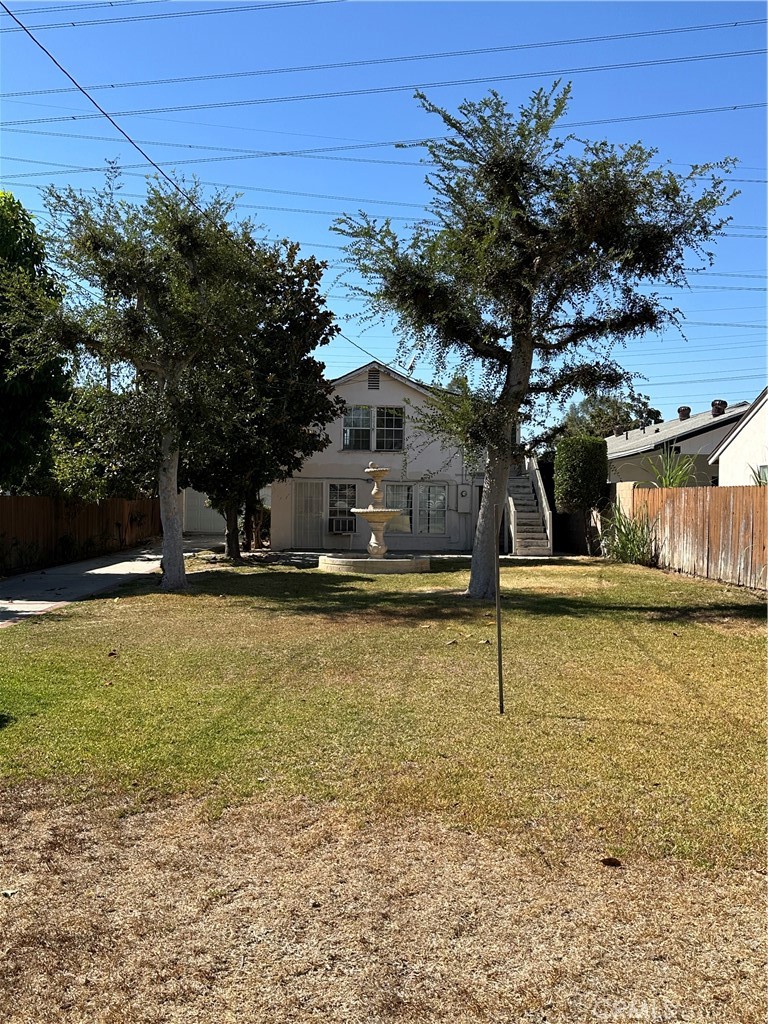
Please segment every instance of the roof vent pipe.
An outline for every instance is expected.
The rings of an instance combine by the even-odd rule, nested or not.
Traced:
[[[680,406],[677,411],[680,421],[686,420],[690,417],[691,411],[691,407],[687,406]]]
[[[725,413],[727,406],[727,402],[723,400],[713,400],[711,404],[712,408],[712,416],[717,417],[722,415]]]

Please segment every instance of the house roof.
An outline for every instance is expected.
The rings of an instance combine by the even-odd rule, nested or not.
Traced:
[[[743,416],[749,405],[747,402],[740,402],[727,407],[724,413],[715,417],[710,410],[694,414],[684,420],[676,419],[658,424],[650,424],[643,428],[636,428],[622,433],[619,437],[611,436],[606,439],[609,460],[650,452],[687,438],[702,434],[738,420]]]
[[[338,388],[337,386],[350,382],[357,376],[373,368],[377,368],[395,380],[412,388],[426,395],[432,395],[434,390],[431,386],[415,380],[396,371],[389,366],[376,361],[370,361],[339,377],[332,380],[333,385]]]
[[[746,412],[733,426],[712,452],[708,460],[708,464],[714,464],[735,438],[747,424],[768,401],[768,387],[766,387],[756,398],[751,404]]]

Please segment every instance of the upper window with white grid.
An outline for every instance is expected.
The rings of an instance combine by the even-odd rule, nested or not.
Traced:
[[[344,416],[342,446],[344,450],[401,451],[404,446],[404,407],[394,407],[349,406]]]
[[[349,406],[344,416],[343,427],[343,450],[371,450],[371,408],[367,406]]]
[[[375,449],[382,451],[399,451],[403,449],[404,426],[404,411],[402,407],[377,407],[376,414]]]

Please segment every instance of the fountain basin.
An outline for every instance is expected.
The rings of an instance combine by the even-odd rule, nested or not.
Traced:
[[[404,514],[402,509],[394,509],[379,507],[369,507],[367,508],[352,508],[350,511],[354,514],[363,518],[368,524],[379,523],[387,524],[391,519]]]
[[[416,556],[377,558],[364,555],[344,554],[320,555],[318,562],[318,570],[327,572],[361,574],[397,574],[423,572],[429,572],[431,568],[429,556]]]

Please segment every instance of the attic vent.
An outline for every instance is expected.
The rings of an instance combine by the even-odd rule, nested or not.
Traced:
[[[727,406],[727,402],[724,400],[713,400],[711,404],[712,414],[713,417],[717,417],[722,415],[725,413]]]
[[[377,367],[372,367],[368,369],[368,390],[379,390],[380,386],[380,369]]]

